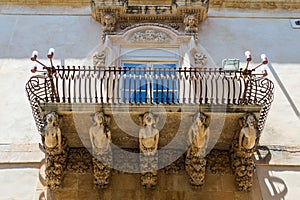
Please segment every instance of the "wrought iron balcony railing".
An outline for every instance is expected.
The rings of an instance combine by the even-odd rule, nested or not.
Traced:
[[[36,122],[39,131],[43,124],[39,107],[41,103],[88,103],[111,104],[207,104],[215,105],[218,104],[232,105],[259,105],[264,106],[261,115],[262,121],[260,129],[262,129],[273,98],[274,85],[270,80],[260,74],[246,73],[243,71],[225,71],[221,69],[211,68],[197,69],[193,68],[185,69],[181,68],[173,69],[139,69],[121,68],[113,67],[109,68],[56,66],[54,73],[46,73],[31,77],[26,85],[26,89]]]

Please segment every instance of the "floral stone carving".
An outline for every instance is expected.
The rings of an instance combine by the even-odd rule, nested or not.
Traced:
[[[62,182],[63,177],[63,173],[66,167],[67,160],[68,154],[68,147],[65,136],[64,138],[59,127],[58,116],[55,112],[51,112],[45,116],[45,126],[43,129],[42,134],[45,152],[46,154],[46,168],[45,170],[47,187],[52,190],[58,189]]]
[[[139,32],[134,33],[133,37],[131,39],[132,41],[145,42],[150,42],[148,41],[155,42],[166,42],[171,40],[171,39],[167,34],[163,32],[160,32],[150,29],[142,32],[141,31]]]
[[[208,120],[208,118],[205,114],[201,112],[197,112],[193,117],[193,123],[188,132],[189,144],[191,144],[187,151],[186,159],[185,164],[186,170],[188,174],[190,177],[190,181],[191,185],[195,188],[199,188],[204,185],[205,179],[206,158],[204,158],[209,138],[209,128],[207,124]]]
[[[258,141],[259,132],[257,128],[257,124],[258,120],[256,119],[255,115],[251,113],[247,113],[241,120],[240,118],[240,124],[242,125],[242,129],[238,135],[233,141],[232,145],[231,164],[235,177],[238,189],[241,191],[250,191],[253,182],[254,164],[254,160],[251,158],[256,149],[256,145]]]
[[[112,161],[111,138],[111,133],[108,125],[111,117],[105,116],[103,112],[96,112],[93,118],[94,122],[94,124],[90,127],[89,132],[92,148],[93,161],[94,183],[98,186],[102,188],[106,188],[109,183],[109,179],[111,172]]]
[[[156,124],[159,119],[149,112],[148,112],[143,115],[143,126],[139,131],[139,137],[140,159],[140,169],[142,173],[141,178],[141,184],[146,188],[153,188],[156,186],[157,182],[157,173],[156,169],[158,168],[158,155],[157,151],[158,147],[159,133],[158,129],[156,129]]]

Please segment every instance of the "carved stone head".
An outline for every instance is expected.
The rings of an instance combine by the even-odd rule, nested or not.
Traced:
[[[208,126],[208,116],[206,115],[202,112],[196,112],[194,116],[193,117],[193,123],[196,123],[198,126],[203,124],[207,126]]]
[[[241,124],[243,127],[254,126],[256,129],[258,121],[256,117],[253,113],[246,113],[242,119],[241,120]]]
[[[58,126],[58,116],[56,112],[51,112],[47,114],[46,114],[44,118],[45,124],[47,126]]]
[[[96,126],[98,124],[103,124],[105,126],[109,124],[110,122],[110,117],[105,115],[103,112],[96,112],[93,116],[93,120]]]
[[[151,112],[147,112],[143,115],[142,122],[143,122],[143,126],[151,126],[155,125],[158,120],[158,117],[155,117]]]
[[[116,22],[116,20],[113,14],[111,13],[106,13],[104,16],[104,25],[108,26],[109,25],[110,26],[114,26]]]
[[[196,27],[198,23],[197,24],[197,19],[195,15],[193,14],[188,14],[190,15],[186,15],[184,19],[184,22],[185,26],[194,27]]]

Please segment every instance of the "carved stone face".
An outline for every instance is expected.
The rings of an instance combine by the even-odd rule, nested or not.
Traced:
[[[55,125],[55,124],[57,121],[57,115],[56,117],[55,113],[48,113],[50,114],[46,115],[46,120],[45,120],[47,125],[51,125],[49,124],[54,125]]]
[[[200,113],[197,113],[195,114],[193,119],[194,123],[195,123],[199,126],[205,123],[206,117],[206,116],[199,112]]]
[[[103,124],[104,120],[104,116],[103,113],[98,113],[100,112],[96,113],[94,117],[94,121],[99,124]]]
[[[154,116],[150,113],[146,113],[143,118],[143,121],[144,125],[151,125],[155,123]]]
[[[253,115],[249,115],[246,120],[246,123],[250,126],[254,126],[256,121]]]

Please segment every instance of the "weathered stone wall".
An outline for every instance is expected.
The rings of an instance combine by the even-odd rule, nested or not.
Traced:
[[[0,5],[38,5],[57,6],[70,6],[75,7],[88,6],[90,5],[90,1],[88,0],[8,0],[10,1],[4,0],[0,0]]]
[[[210,0],[210,7],[217,8],[238,8],[257,9],[289,9],[300,9],[300,0],[252,0],[248,1],[242,0]]]

